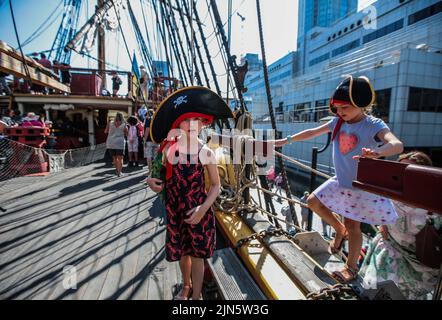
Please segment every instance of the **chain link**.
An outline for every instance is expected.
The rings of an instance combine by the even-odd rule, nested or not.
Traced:
[[[347,285],[344,285],[340,283],[336,284],[331,287],[322,288],[319,292],[312,292],[306,295],[307,300],[339,300],[345,298],[355,298],[355,293],[352,288]]]
[[[247,243],[251,242],[253,240],[262,240],[267,236],[276,236],[274,237],[284,236],[290,239],[291,240],[293,240],[293,238],[289,233],[284,230],[280,228],[275,228],[277,229],[267,230],[263,230],[255,233],[247,237],[238,240],[235,246],[235,250],[240,248]]]

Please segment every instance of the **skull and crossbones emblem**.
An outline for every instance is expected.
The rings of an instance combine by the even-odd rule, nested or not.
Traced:
[[[185,96],[181,96],[177,98],[174,102],[174,107],[175,109],[180,105],[183,103],[187,103],[187,96],[183,95]]]

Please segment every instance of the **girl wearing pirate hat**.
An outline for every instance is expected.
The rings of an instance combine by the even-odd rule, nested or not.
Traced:
[[[160,151],[163,155],[163,162],[165,174],[165,181],[151,177],[146,181],[153,191],[160,192],[165,188],[165,203],[167,215],[166,246],[166,260],[171,261],[179,261],[183,278],[183,287],[174,299],[185,300],[192,294],[192,299],[200,299],[204,273],[204,259],[212,257],[215,246],[215,218],[211,207],[220,192],[220,182],[214,153],[197,138],[204,125],[208,125],[216,118],[232,118],[233,114],[225,102],[215,93],[205,87],[188,87],[175,92],[162,102],[153,116],[150,128],[150,135],[154,143],[161,143]],[[210,189],[206,194],[204,180],[204,169],[206,168],[210,179]]]
[[[309,129],[283,139],[276,141],[276,146],[282,146],[290,142],[306,140],[332,131],[333,151],[333,158],[336,175],[317,188],[308,198],[308,206],[336,230],[336,237],[331,241],[329,249],[332,254],[340,251],[345,241],[349,239],[349,254],[345,268],[333,274],[342,282],[347,282],[357,277],[358,270],[357,263],[362,244],[361,222],[377,225],[393,224],[396,220],[397,214],[390,200],[352,187],[352,181],[356,179],[358,160],[361,157],[375,158],[386,157],[401,153],[404,145],[393,134],[388,127],[382,120],[365,114],[364,110],[372,106],[375,100],[375,94],[368,78],[347,76],[337,87],[330,100],[330,112],[337,116],[327,123],[316,128]],[[334,216],[332,211],[344,217],[344,225]],[[384,144],[379,148],[376,138]]]

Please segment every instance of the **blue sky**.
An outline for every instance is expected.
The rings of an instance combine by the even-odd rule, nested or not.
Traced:
[[[277,0],[277,7],[274,0],[262,0],[262,13],[265,26],[266,40],[268,60],[273,61],[290,51],[295,49],[296,44],[297,12],[297,1],[291,0]],[[259,40],[257,32],[255,0],[233,0],[233,8],[246,18],[243,23],[236,13],[233,19],[232,52],[239,56],[247,52],[259,52]],[[27,39],[59,4],[60,0],[12,0],[21,42]],[[24,48],[25,53],[36,51],[48,50],[51,46],[61,19],[61,9],[57,11],[59,17],[50,17],[54,22],[40,37]],[[8,0],[0,1],[0,38],[15,47],[17,43],[13,29]],[[207,10],[204,0],[199,0],[199,4],[205,4],[200,13],[201,20],[206,16]],[[226,12],[226,0],[218,1],[219,8],[222,13]],[[94,0],[85,0],[89,5],[89,14],[93,13]],[[81,23],[85,22],[86,10],[84,8],[81,15],[83,18]],[[131,0],[133,6],[139,5],[139,1]],[[118,58],[127,54],[122,50]],[[135,47],[135,43],[130,43],[130,47]],[[81,63],[76,58],[74,62]],[[142,26],[142,20],[138,21]],[[124,32],[128,34],[133,32]]]

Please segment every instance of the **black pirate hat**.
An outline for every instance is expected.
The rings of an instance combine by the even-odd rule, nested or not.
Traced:
[[[170,130],[176,128],[182,120],[192,117],[200,117],[206,119],[206,123],[210,123],[214,118],[221,119],[233,118],[234,116],[231,110],[222,98],[214,92],[205,87],[195,86],[180,89],[176,91],[163,100],[153,116],[150,127],[150,135],[153,142],[160,143],[166,138]]]
[[[332,96],[330,100],[329,107],[331,113],[335,114],[338,112],[334,106],[335,103],[343,102],[350,103],[353,107],[365,108],[369,107],[374,103],[375,99],[375,93],[371,84],[368,78],[363,76],[356,78],[350,75],[341,82],[336,89]]]

